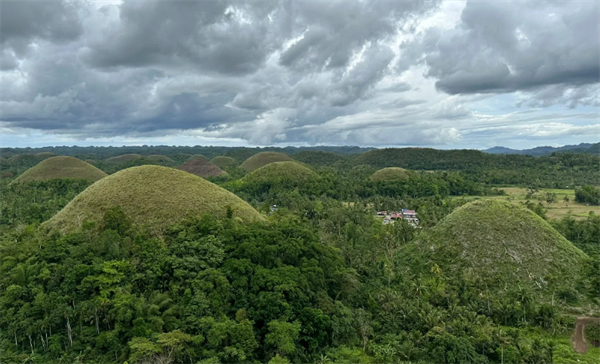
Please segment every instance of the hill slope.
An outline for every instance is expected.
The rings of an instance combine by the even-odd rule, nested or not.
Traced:
[[[274,162],[293,161],[291,157],[285,154],[276,152],[262,152],[252,156],[245,161],[240,167],[248,172],[250,172]]]
[[[232,167],[236,165],[237,165],[237,161],[234,158],[225,156],[218,156],[211,160],[211,163],[223,169],[224,168]]]
[[[544,220],[529,210],[507,202],[494,200],[472,202],[459,208],[442,220],[430,233],[417,243],[420,251],[429,257],[430,264],[437,263],[449,278],[461,276],[467,280],[490,289],[509,289],[519,287],[527,287],[541,294],[551,293],[572,287],[580,277],[582,268],[589,257],[562,236]]]
[[[191,159],[186,162],[179,167],[179,169],[198,176],[205,178],[226,175],[227,173],[215,165],[203,159]]]
[[[139,154],[124,154],[126,155],[117,156],[106,159],[106,162],[113,163],[121,163],[128,162],[133,160],[142,158],[143,157]]]
[[[107,176],[107,174],[94,166],[90,164],[73,157],[62,156],[48,158],[39,163],[35,166],[29,169],[19,176],[13,183],[26,183],[34,181],[42,181],[56,179],[85,179],[91,181],[97,181]]]
[[[315,172],[304,166],[296,162],[285,161],[283,162],[273,162],[250,173],[243,178],[244,183],[252,184],[269,183],[273,184],[293,182],[295,184],[305,182],[317,176]]]
[[[233,211],[233,216],[247,222],[262,220],[260,214],[244,201],[228,191],[199,177],[186,172],[166,167],[148,165],[125,169],[98,181],[80,194],[57,214],[43,225],[65,232],[76,230],[81,222],[87,221],[100,222],[107,210],[120,206],[136,225],[151,228],[153,232],[158,233],[190,216],[199,216],[204,214],[225,215],[229,205]]]
[[[376,171],[370,178],[374,181],[385,181],[406,180],[410,178],[409,174],[407,170],[402,168],[396,167],[389,167]]]

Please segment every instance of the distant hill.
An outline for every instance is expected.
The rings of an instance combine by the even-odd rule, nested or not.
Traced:
[[[56,179],[85,179],[94,182],[99,180],[107,176],[107,174],[94,166],[75,158],[66,156],[58,156],[47,158],[35,166],[29,169],[12,182],[13,184],[26,183],[37,181],[46,181]]]
[[[136,225],[150,228],[158,235],[170,226],[190,217],[211,214],[218,216],[225,216],[229,207],[233,212],[233,217],[246,222],[258,221],[263,219],[259,213],[247,203],[232,193],[214,184],[187,172],[160,166],[149,165],[125,169],[102,179],[89,187],[81,193],[58,213],[43,225],[49,228],[64,232],[74,231],[85,221],[100,223],[106,211],[119,206]]]
[[[291,157],[285,154],[276,152],[262,152],[252,156],[242,163],[240,167],[248,172],[251,172],[262,167],[267,165],[271,163],[285,161],[294,161]]]
[[[562,152],[593,153],[593,152],[597,153],[600,149],[600,143],[593,144],[589,143],[581,143],[578,145],[567,145],[560,147],[541,146],[536,148],[519,150],[498,146],[488,149],[482,151],[489,154],[515,154],[535,156],[541,156],[548,155],[555,152]]]

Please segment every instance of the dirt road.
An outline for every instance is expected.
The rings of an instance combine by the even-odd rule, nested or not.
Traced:
[[[600,323],[600,317],[593,317],[581,316],[583,317],[578,317],[574,333],[571,339],[572,339],[573,348],[576,352],[581,353],[586,353],[588,348],[588,344],[585,338],[585,326],[589,323],[593,323],[597,322]]]

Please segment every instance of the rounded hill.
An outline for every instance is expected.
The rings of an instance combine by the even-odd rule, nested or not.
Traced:
[[[198,176],[205,178],[226,175],[227,173],[215,165],[203,159],[193,159],[189,160],[180,166],[179,169]]]
[[[263,183],[301,183],[317,177],[316,173],[308,168],[296,162],[283,161],[285,162],[274,162],[260,168],[250,173],[243,178],[244,183],[250,184]]]
[[[142,158],[143,157],[139,154],[124,154],[126,155],[122,155],[113,157],[106,159],[106,162],[113,163],[123,163]]]
[[[205,156],[201,154],[195,154],[197,155],[193,155],[188,158],[188,161],[195,160],[200,160],[209,161],[209,159]]]
[[[409,172],[405,169],[397,167],[389,167],[377,171],[371,175],[370,179],[377,182],[382,181],[387,181],[408,180],[409,178]]]
[[[225,216],[229,208],[233,211],[233,217],[248,222],[262,220],[261,215],[247,203],[232,193],[212,183],[184,171],[155,165],[148,165],[125,169],[96,182],[76,197],[58,213],[43,225],[50,229],[68,232],[77,229],[83,221],[100,222],[106,211],[119,206],[135,225],[148,229],[157,234],[164,232],[168,227],[190,217],[212,214],[218,216]]]
[[[248,172],[251,172],[269,164],[274,162],[293,161],[291,157],[285,154],[276,152],[261,152],[254,155],[247,159],[240,167]]]
[[[222,169],[236,166],[237,162],[234,158],[225,156],[218,156],[211,160],[211,163],[217,166]]]
[[[560,292],[576,285],[582,275],[581,271],[589,257],[551,227],[545,220],[526,208],[503,201],[493,200],[482,200],[469,203],[457,209],[433,228],[431,232],[415,245],[429,260],[430,265],[437,264],[448,277],[460,277],[481,287],[500,290],[527,288],[542,294]]]
[[[67,156],[57,156],[43,160],[35,166],[27,170],[11,183],[27,183],[35,181],[43,181],[57,179],[83,179],[95,182],[107,176],[107,174],[94,166],[76,158]]]
[[[165,164],[175,164],[175,161],[169,157],[162,155],[150,155],[145,158],[154,162]]]

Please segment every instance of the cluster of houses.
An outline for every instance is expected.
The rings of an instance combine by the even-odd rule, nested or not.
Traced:
[[[393,223],[397,220],[401,219],[405,220],[415,227],[419,226],[419,220],[416,211],[406,209],[402,209],[401,212],[393,211],[377,211],[377,217],[383,217],[383,224]]]

